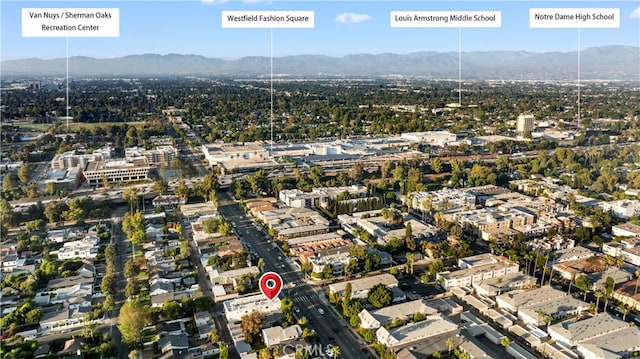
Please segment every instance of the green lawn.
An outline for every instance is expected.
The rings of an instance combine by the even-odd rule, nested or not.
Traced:
[[[24,122],[18,122],[14,124],[20,127],[23,131],[36,132],[46,132],[53,126],[55,125],[51,124],[43,124]]]

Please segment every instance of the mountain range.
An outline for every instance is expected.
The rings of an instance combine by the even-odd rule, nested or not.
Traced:
[[[577,51],[563,52],[489,51],[461,52],[462,79],[533,80],[575,80],[578,75],[578,58],[580,63],[580,79],[627,80],[638,80],[640,76],[640,47],[611,45],[580,50],[580,57]],[[320,55],[302,55],[273,57],[273,71],[277,76],[304,77],[375,77],[396,76],[458,79],[459,52],[427,52],[404,54],[385,53],[379,54],[357,54],[335,57]],[[212,76],[242,78],[268,77],[270,72],[270,58],[255,56],[245,57],[234,60],[226,60],[195,55],[167,54],[144,54],[112,58],[97,58],[77,56],[69,58],[69,72],[71,77],[82,76],[116,77],[127,76]],[[64,76],[66,72],[66,58],[47,59],[30,58],[2,61],[2,77],[21,76]]]

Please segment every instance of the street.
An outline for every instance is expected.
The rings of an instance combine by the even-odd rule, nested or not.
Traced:
[[[290,297],[300,312],[295,314],[299,317],[305,316],[309,321],[309,327],[315,330],[320,344],[324,347],[330,345],[339,346],[341,353],[340,357],[352,359],[361,358],[367,358],[367,354],[360,351],[362,340],[355,337],[345,320],[338,315],[324,298],[324,294],[322,288],[307,284],[303,278],[301,272],[296,271],[291,261],[280,250],[267,241],[271,238],[255,227],[251,219],[238,204],[229,198],[227,193],[225,198],[220,200],[219,211],[226,218],[236,224],[236,230],[240,239],[249,244],[252,252],[256,252],[258,256],[264,259],[265,265],[264,271],[273,271],[279,273],[283,279],[283,288],[280,298]],[[322,309],[324,314],[320,313],[318,309]]]

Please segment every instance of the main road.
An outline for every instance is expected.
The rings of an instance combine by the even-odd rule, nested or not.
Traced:
[[[234,224],[238,236],[245,244],[251,253],[255,253],[265,261],[265,271],[271,271],[279,273],[283,279],[284,285],[279,298],[289,297],[295,302],[294,306],[297,310],[295,315],[299,317],[305,316],[309,321],[309,327],[315,330],[323,351],[330,346],[339,346],[341,352],[340,357],[352,359],[369,358],[360,349],[364,342],[355,336],[344,319],[340,318],[333,309],[328,307],[327,301],[323,299],[324,294],[321,287],[307,284],[291,259],[287,258],[262,230],[255,226],[253,221],[243,210],[238,203],[232,200],[227,192],[222,192],[219,208],[220,213]],[[318,355],[321,353],[312,353]]]

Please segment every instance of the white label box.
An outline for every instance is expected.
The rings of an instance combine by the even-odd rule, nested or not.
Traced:
[[[390,14],[390,26],[394,28],[497,28],[501,27],[501,11],[392,11]]]
[[[119,8],[22,8],[22,37],[119,37]]]
[[[222,27],[225,28],[314,28],[314,11],[222,11]]]
[[[530,28],[620,28],[620,8],[530,8]]]

